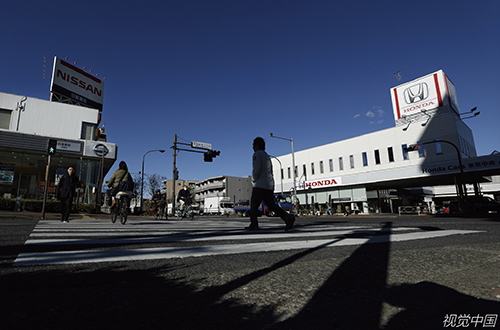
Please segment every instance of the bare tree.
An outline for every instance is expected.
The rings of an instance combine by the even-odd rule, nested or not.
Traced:
[[[157,190],[160,190],[162,185],[162,181],[166,180],[167,179],[165,176],[161,176],[157,174],[154,174],[150,175],[146,174],[146,181],[145,183],[147,187],[147,190],[152,197],[155,194]]]
[[[133,194],[136,196],[140,196],[141,192],[142,180],[142,176],[140,175],[134,175],[133,178],[134,183]]]

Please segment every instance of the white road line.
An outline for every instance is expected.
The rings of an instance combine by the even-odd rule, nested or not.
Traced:
[[[71,251],[47,252],[20,253],[13,266],[21,266],[47,264],[62,264],[79,263],[125,261],[160,259],[194,257],[244,253],[278,251],[300,249],[308,249],[352,245],[358,245],[369,243],[397,242],[441,237],[460,234],[466,234],[479,233],[482,231],[452,230],[441,230],[435,231],[395,234],[365,238],[338,238],[314,240],[275,242],[267,242],[243,244],[213,245],[193,247],[171,247],[115,250],[93,250]]]

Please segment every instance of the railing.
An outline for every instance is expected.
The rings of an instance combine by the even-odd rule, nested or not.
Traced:
[[[400,206],[398,209],[399,212],[399,216],[401,216],[401,214],[407,214],[416,213],[420,216],[421,210],[420,206]]]

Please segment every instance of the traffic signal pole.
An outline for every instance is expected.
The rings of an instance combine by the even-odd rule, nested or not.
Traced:
[[[211,145],[197,142],[193,142],[190,144],[179,142],[177,140],[177,134],[174,134],[174,142],[172,147],[173,151],[173,177],[172,181],[173,183],[172,194],[173,192],[172,212],[175,212],[176,193],[175,192],[175,183],[178,178],[178,170],[176,166],[176,156],[178,151],[185,151],[205,154],[205,162],[208,156],[210,160],[215,157],[220,155],[220,151],[214,150],[211,149]],[[178,145],[184,145],[192,147],[190,148],[201,149],[205,151],[188,149],[180,148],[179,149]]]
[[[48,192],[49,178],[49,173],[51,161],[51,154],[49,154],[48,157],[48,161],[46,169],[45,180],[44,191],[44,195],[43,202],[41,219],[44,220],[45,218],[46,201]]]

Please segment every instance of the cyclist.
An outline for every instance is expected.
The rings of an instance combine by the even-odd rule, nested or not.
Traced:
[[[107,184],[111,188],[107,191],[108,197],[108,205],[111,206],[112,204],[112,199],[118,192],[123,191],[129,191],[133,190],[133,182],[132,177],[128,171],[127,165],[125,161],[121,161],[119,164],[119,168],[114,172]]]
[[[156,214],[159,208],[163,206],[162,194],[161,196],[160,190],[157,190],[155,196],[154,194],[151,200],[153,209],[154,209],[154,214]]]
[[[179,191],[177,200],[179,203],[179,210],[183,211],[187,203],[189,205],[191,201],[191,194],[188,189],[186,185],[185,185],[183,189]]]

